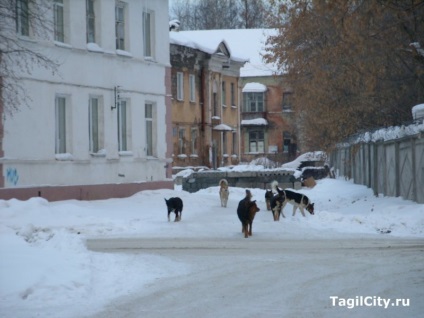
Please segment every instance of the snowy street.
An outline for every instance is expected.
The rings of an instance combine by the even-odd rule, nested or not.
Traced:
[[[331,240],[327,239],[312,240],[262,239],[158,239],[96,240],[87,242],[91,248],[112,252],[157,254],[168,257],[175,261],[190,264],[190,274],[186,276],[166,278],[154,281],[142,292],[113,301],[103,311],[92,317],[167,317],[360,317],[366,316],[379,317],[418,317],[424,309],[422,300],[424,296],[422,266],[424,262],[424,245],[422,240],[390,239],[376,238]],[[398,298],[410,298],[410,307],[366,307],[352,308],[333,306],[330,296],[348,297],[371,296],[390,298],[391,302]]]
[[[164,317],[365,317],[421,317],[424,310],[424,205],[397,198],[374,196],[372,190],[342,179],[323,179],[313,188],[299,189],[315,203],[315,215],[302,216],[299,212],[293,217],[290,204],[285,209],[286,217],[276,222],[266,208],[263,189],[250,189],[260,208],[253,223],[253,237],[244,238],[236,211],[238,203],[245,195],[245,188],[230,187],[228,207],[220,207],[218,185],[191,194],[178,188],[143,191],[128,198],[91,201],[74,200],[50,202],[38,197],[27,200],[0,200],[0,317],[20,318],[41,317],[45,318]],[[164,198],[178,196],[185,202],[181,222],[168,222]],[[395,306],[395,299],[404,300],[405,306]],[[387,310],[383,301],[391,301]]]

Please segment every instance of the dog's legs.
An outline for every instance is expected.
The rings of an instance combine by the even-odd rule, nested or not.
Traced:
[[[248,223],[244,223],[246,224],[243,224],[243,229],[245,238],[248,238],[248,233],[249,235],[248,230]]]
[[[295,205],[293,205],[293,212],[292,216],[296,216],[295,215],[297,209],[297,206]]]
[[[303,217],[307,217],[305,215],[304,208],[301,206],[299,206],[299,210],[300,210],[303,216]]]
[[[252,236],[252,223],[254,222],[249,222],[249,236]]]
[[[168,212],[168,222],[170,222],[170,212]]]

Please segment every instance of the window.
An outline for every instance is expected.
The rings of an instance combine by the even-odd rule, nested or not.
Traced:
[[[218,112],[217,99],[217,93],[215,92],[213,92],[213,116],[218,116]]]
[[[291,111],[292,109],[292,93],[283,93],[283,99],[282,103],[283,111]]]
[[[290,132],[286,131],[284,131],[283,134],[283,152],[288,153],[290,149],[291,140],[291,136]]]
[[[147,11],[143,12],[143,36],[144,56],[147,57],[154,57],[154,16],[153,12],[145,12]]]
[[[191,74],[189,76],[190,97],[190,101],[192,102],[195,102],[195,76]]]
[[[64,7],[63,0],[54,0],[53,6],[54,14],[54,40],[60,42],[65,42],[64,33]]]
[[[237,133],[238,132],[234,131],[232,133],[232,155],[237,154],[238,150],[237,152]]]
[[[184,91],[183,84],[183,73],[181,72],[177,72],[177,100],[183,100],[184,98],[183,89]]]
[[[256,153],[263,153],[264,151],[264,132],[262,131],[253,131],[249,132],[249,152]]]
[[[224,106],[226,105],[226,86],[225,81],[222,81],[222,92],[221,97],[222,97],[221,101],[223,107]]]
[[[222,148],[223,154],[227,154],[228,153],[227,148],[228,143],[227,138],[227,133],[228,132],[224,131],[222,133],[222,141],[223,143]]]
[[[86,0],[86,25],[87,39],[87,43],[94,43],[96,42],[95,31],[95,21],[94,4],[94,0]]]
[[[29,36],[29,3],[28,5],[29,0],[17,0],[16,5],[16,30],[19,35],[28,36]]]
[[[104,149],[103,114],[103,109],[100,103],[100,98],[96,97],[90,97],[89,100],[89,151],[92,153],[97,153]]]
[[[197,155],[198,153],[197,149],[198,133],[198,129],[196,128],[192,128],[191,131],[191,154],[193,155]]]
[[[145,106],[145,110],[146,132],[146,155],[149,156],[155,156],[155,150],[154,146],[155,142],[155,108],[153,104],[151,103],[146,103]]]
[[[235,84],[233,83],[231,83],[231,106],[235,106],[236,104],[236,100],[235,95],[236,97],[235,88]]]
[[[246,92],[248,93],[244,93],[245,111],[248,112],[263,112],[264,110],[264,95],[262,92],[258,93],[250,92]]]
[[[62,154],[68,152],[67,137],[67,116],[66,101],[66,97],[60,96],[56,96],[55,101],[55,154]]]
[[[122,2],[117,2],[115,9],[115,21],[116,43],[116,49],[119,50],[125,50],[125,4]]]
[[[179,154],[185,154],[185,130],[184,128],[180,128],[179,131],[179,141],[178,146]]]
[[[131,138],[130,131],[130,125],[129,106],[127,101],[125,100],[121,100],[118,105],[118,150],[121,151],[126,151],[130,150],[130,136]]]

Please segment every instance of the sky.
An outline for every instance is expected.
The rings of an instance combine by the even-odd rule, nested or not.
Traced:
[[[240,223],[236,214],[236,205],[244,197],[245,188],[231,188],[228,208],[221,208],[218,195],[218,186],[201,190],[195,193],[189,193],[176,186],[174,190],[167,189],[142,191],[128,198],[93,201],[81,201],[73,200],[49,202],[42,198],[32,198],[26,201],[0,199],[0,317],[80,317],[95,314],[117,299],[139,293],[149,293],[149,288],[158,280],[172,283],[173,279],[185,280],[195,268],[195,264],[179,262],[163,253],[101,253],[89,250],[86,244],[89,239],[103,238],[116,239],[125,238],[159,240],[170,239],[184,239],[190,242],[206,239],[220,239],[240,244],[245,239],[240,232]],[[261,210],[254,220],[254,235],[246,240],[269,240],[273,241],[322,239],[332,241],[343,239],[361,240],[365,238],[380,239],[424,239],[424,205],[397,198],[379,196],[375,197],[370,189],[342,178],[318,180],[315,188],[303,188],[299,191],[308,196],[315,204],[315,214],[302,217],[299,212],[293,217],[289,206],[285,212],[286,218],[273,223],[271,213],[265,208],[264,189],[250,189]],[[164,198],[179,196],[185,202],[181,222],[168,222]],[[385,290],[392,285],[385,279],[375,279],[372,284]],[[237,170],[251,170],[248,166],[237,166]],[[308,275],[301,265],[297,270],[303,275]],[[205,226],[205,214],[213,216]],[[325,265],[331,269],[335,264],[330,263]],[[289,295],[295,291],[286,291]]]

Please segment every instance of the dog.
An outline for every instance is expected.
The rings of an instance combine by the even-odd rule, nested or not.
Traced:
[[[183,201],[178,197],[171,197],[171,198],[167,200],[165,197],[166,206],[167,204],[168,218],[168,223],[170,220],[170,213],[173,212],[175,213],[175,217],[174,222],[182,221],[181,220],[181,216],[183,208]]]
[[[285,195],[285,199],[283,203],[282,209],[282,211],[287,203],[291,203],[293,206],[293,212],[292,216],[295,216],[295,214],[298,207],[302,214],[305,218],[305,214],[304,210],[306,209],[311,215],[314,215],[314,203],[312,203],[310,199],[305,195],[304,194],[288,190],[284,190]]]
[[[244,237],[248,239],[248,236],[252,236],[252,226],[254,218],[257,212],[261,210],[257,207],[255,199],[254,202],[250,200],[251,196],[246,195],[246,197],[239,202],[237,210],[237,214],[239,219],[242,224],[242,233],[244,233]],[[250,195],[250,190],[249,193]]]
[[[227,207],[227,204],[229,196],[229,192],[228,181],[225,179],[221,179],[219,182],[220,189],[219,192],[220,199],[221,203],[221,207]]]
[[[269,211],[271,210],[271,206],[270,203],[271,199],[274,195],[272,191],[273,190],[266,190],[265,195],[265,199],[267,210]]]
[[[274,221],[279,221],[281,214],[285,219],[285,216],[283,212],[283,207],[286,197],[285,199],[285,194],[284,190],[277,188],[277,194],[273,195],[270,200],[270,207],[273,214]]]

